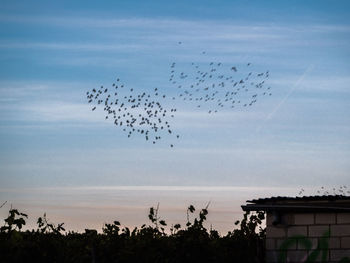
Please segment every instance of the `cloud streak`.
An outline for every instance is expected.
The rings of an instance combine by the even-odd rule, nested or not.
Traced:
[[[199,20],[177,19],[161,18],[127,17],[118,19],[112,18],[91,17],[82,16],[78,17],[66,16],[47,16],[43,15],[39,16],[8,14],[2,14],[0,17],[0,22],[26,24],[48,25],[52,26],[65,27],[116,28],[121,28],[144,27],[160,29],[177,28],[189,28],[203,29],[211,27],[223,28],[232,30],[247,31],[247,29],[252,29],[257,32],[272,28],[276,30],[292,32],[350,32],[350,25],[334,25],[324,24],[299,24],[293,23],[292,27],[288,24],[278,26],[267,23],[264,25],[252,23],[247,25],[246,21],[244,22],[232,20],[207,20],[203,19]]]
[[[0,48],[5,49],[40,49],[63,50],[100,51],[140,50],[154,47],[154,44],[159,47],[164,46],[164,43],[176,43],[180,40],[189,45],[201,41],[203,46],[224,43],[228,43],[231,45],[235,42],[248,44],[259,50],[265,51],[271,51],[274,47],[283,46],[310,45],[311,41],[314,45],[323,45],[328,41],[313,40],[313,37],[308,37],[309,34],[321,35],[325,33],[336,32],[346,33],[350,31],[350,26],[338,25],[290,25],[278,26],[269,24],[263,25],[241,23],[234,21],[186,20],[172,19],[126,18],[122,19],[90,18],[55,17],[41,16],[36,17],[32,16],[1,15],[0,22],[5,23],[18,23],[30,26],[49,26],[67,27],[68,30],[75,30],[80,27],[87,28],[89,33],[97,34],[97,39],[103,39],[112,44],[98,43],[90,43],[44,42],[29,42],[5,40],[3,36]],[[122,39],[130,39],[129,43],[125,44],[118,43]],[[239,51],[244,50],[241,44],[233,47]],[[100,33],[100,28],[104,28],[103,34]],[[218,48],[224,48],[225,44],[221,47],[219,44]],[[96,39],[96,37],[89,41],[91,42]],[[254,52],[253,48],[249,51]],[[304,38],[308,39],[307,43]],[[148,43],[152,43],[151,47]]]
[[[302,82],[307,75],[308,74],[310,73],[314,66],[313,65],[309,65],[302,75],[300,77],[294,84],[288,92],[272,111],[267,116],[265,121],[267,121],[271,119],[278,110],[285,102],[293,92]]]

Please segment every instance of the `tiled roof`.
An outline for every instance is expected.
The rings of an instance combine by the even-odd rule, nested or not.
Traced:
[[[325,195],[319,196],[315,195],[313,196],[292,197],[278,196],[276,197],[262,198],[250,200],[247,201],[248,203],[261,204],[285,202],[296,202],[315,201],[339,201],[343,200],[344,201],[349,200],[350,202],[350,196],[340,195]]]
[[[247,201],[248,205],[242,205],[242,209],[245,211],[274,211],[297,212],[331,212],[350,212],[350,196],[338,195],[324,195],[322,196],[314,196],[292,197],[283,197],[281,196],[255,199]]]

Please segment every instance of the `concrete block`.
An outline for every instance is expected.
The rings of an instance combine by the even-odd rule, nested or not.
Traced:
[[[337,249],[341,247],[341,239],[338,237],[330,237],[329,240],[329,249]]]
[[[331,225],[331,235],[332,237],[343,236],[350,236],[350,225]]]
[[[284,227],[289,225],[293,225],[294,223],[294,214],[288,213],[283,213],[279,214],[280,218],[279,223],[278,225],[273,225],[273,222],[275,218],[273,214],[272,213],[268,213],[266,217],[266,222],[267,226],[273,226]]]
[[[322,237],[328,230],[329,232],[329,226],[327,225],[322,225],[318,226],[314,225],[315,226],[309,226],[308,229],[308,233],[309,237]]]
[[[315,216],[315,223],[318,224],[335,224],[336,222],[336,214],[334,213],[316,213]]]
[[[337,224],[350,224],[350,213],[337,213]]]
[[[270,227],[267,227],[266,233],[266,237],[269,238],[275,238],[286,237],[286,228],[276,227],[272,226],[268,226]]]
[[[287,240],[285,239],[277,239],[276,242],[276,247],[277,249],[281,249],[282,244]],[[291,244],[287,249],[289,249],[293,250],[297,249],[297,241],[296,241],[292,243]]]
[[[291,226],[293,227],[288,227],[287,230],[287,235],[288,237],[292,237],[296,235],[300,235],[307,236],[307,226]]]
[[[311,241],[312,246],[310,247],[313,249],[317,248],[318,244],[318,238],[306,238]],[[298,240],[297,249],[307,249],[303,246],[303,242],[299,241]]]
[[[290,214],[283,214],[281,217],[281,223],[287,226],[294,225],[294,214],[288,213]]]
[[[308,256],[308,251],[304,250],[290,250],[292,251],[287,251],[287,262],[304,262],[305,260]]]
[[[279,252],[277,251],[271,250],[273,251],[266,251],[266,262],[269,263],[273,263],[278,262],[278,258]]]
[[[266,248],[267,250],[271,250],[276,249],[276,240],[272,238],[267,238],[266,241]]]
[[[320,252],[317,256],[317,257],[314,262],[325,262],[323,259],[323,255],[324,256],[322,252]],[[326,262],[330,262],[329,261],[330,257],[330,253],[329,250],[327,251],[326,252],[325,258]],[[308,252],[309,256],[311,253],[314,253],[314,250],[312,250]]]
[[[350,259],[350,249],[343,249],[339,250],[330,250],[330,260],[335,261],[339,261],[343,258],[345,257],[349,257]]]
[[[342,240],[340,241],[341,245],[341,248],[350,248],[350,237],[343,237],[339,240]]]
[[[299,214],[295,214],[294,217],[294,224],[297,225],[309,225],[314,224],[314,214],[312,213],[301,213]]]

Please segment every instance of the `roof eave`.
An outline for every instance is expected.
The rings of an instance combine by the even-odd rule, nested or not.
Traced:
[[[250,204],[246,205],[241,206],[244,212],[245,211],[263,211],[270,212],[272,211],[289,212],[337,212],[339,213],[350,212],[350,207],[325,206],[321,206],[301,205],[269,205],[265,204],[259,205],[261,204]]]

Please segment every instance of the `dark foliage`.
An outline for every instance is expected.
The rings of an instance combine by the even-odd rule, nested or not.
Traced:
[[[85,233],[68,232],[64,233],[63,223],[56,225],[48,222],[45,214],[37,220],[38,228],[34,230],[21,231],[27,216],[15,209],[11,209],[4,225],[0,230],[0,262],[123,262],[167,262],[171,263],[180,262],[263,262],[265,231],[260,227],[264,216],[263,212],[250,215],[246,213],[242,221],[237,221],[238,228],[221,237],[216,230],[204,228],[204,223],[208,214],[208,207],[200,210],[198,215],[191,222],[190,218],[195,213],[195,209],[192,205],[187,208],[187,221],[185,229],[179,224],[172,225],[167,232],[167,223],[158,216],[159,207],[150,208],[149,215],[150,225],[143,225],[139,228],[130,229],[126,227],[122,227],[118,221],[104,225],[101,234],[94,230],[85,229]]]

